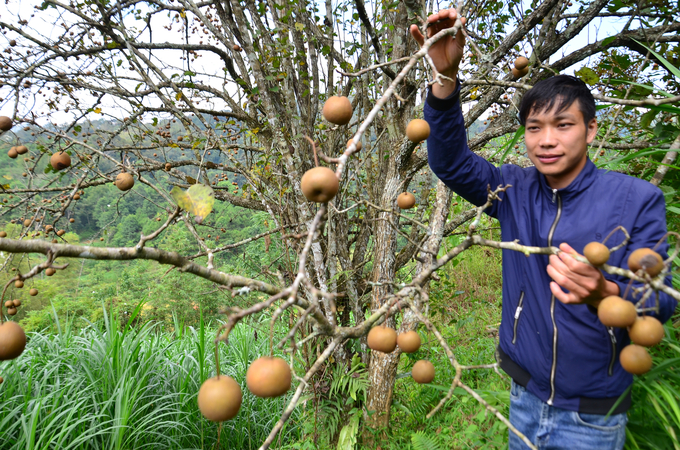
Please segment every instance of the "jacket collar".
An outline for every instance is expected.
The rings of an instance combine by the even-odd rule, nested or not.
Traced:
[[[556,190],[562,198],[568,198],[585,190],[594,182],[598,174],[598,170],[594,163],[588,158],[587,158],[585,166],[577,176],[567,187]],[[540,173],[539,178],[542,191],[552,199],[553,197],[553,189],[548,185],[544,175]]]

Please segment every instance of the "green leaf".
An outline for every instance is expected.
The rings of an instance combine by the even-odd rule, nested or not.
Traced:
[[[642,115],[640,122],[640,126],[643,128],[649,128],[651,123],[651,122],[659,112],[658,110],[651,110]]]
[[[512,150],[514,146],[518,141],[520,137],[524,134],[525,128],[524,126],[520,126],[517,131],[516,131],[514,136],[510,143],[507,145],[506,149],[500,159],[500,164],[503,164],[505,158],[509,155]]]
[[[411,439],[414,450],[440,450],[441,447],[436,437],[428,436],[424,431],[419,431],[411,435]]]
[[[587,84],[592,86],[600,82],[600,78],[595,71],[587,67],[583,67],[574,73],[574,74]]]
[[[634,40],[639,44],[641,45],[647,49],[672,73],[677,77],[680,78],[680,69],[674,66],[662,56],[650,48],[638,41],[634,39],[632,40]]]
[[[343,427],[340,431],[338,441],[337,450],[354,450],[357,444],[357,439],[359,427],[359,414],[354,414],[350,419],[348,424]]]
[[[618,37],[617,35],[614,35],[603,40],[601,45],[602,47],[606,47]]]

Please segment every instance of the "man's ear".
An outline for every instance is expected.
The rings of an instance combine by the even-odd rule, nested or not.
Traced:
[[[598,126],[597,122],[595,118],[594,118],[588,123],[586,131],[587,144],[591,144],[597,134]]]

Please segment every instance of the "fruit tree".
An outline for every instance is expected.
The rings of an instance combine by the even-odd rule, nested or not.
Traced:
[[[21,282],[42,273],[62,269],[66,257],[118,261],[147,258],[228,288],[235,295],[255,290],[268,297],[247,307],[229,309],[217,343],[228,346],[228,333],[243,318],[269,310],[274,322],[286,314],[293,318],[287,338],[275,345],[291,349],[313,339],[323,347],[311,368],[292,377],[294,396],[262,448],[270,446],[316,372],[329,361],[349,367],[353,353],[360,353],[368,366],[370,385],[365,403],[367,425],[387,426],[400,349],[399,338],[423,323],[441,344],[457,372],[450,389],[460,385],[503,421],[507,420],[459,379],[465,368],[425,314],[430,281],[438,269],[475,244],[545,255],[559,250],[485,240],[478,234],[482,210],[470,207],[453,209],[454,194],[428,172],[425,142],[430,127],[420,118],[428,84],[439,82],[426,57],[430,43],[458,32],[468,34],[469,51],[460,74],[466,125],[477,128],[469,140],[470,148],[495,163],[529,164],[520,146],[522,131],[516,118],[519,99],[536,82],[557,72],[575,73],[593,88],[601,108],[601,129],[590,156],[602,166],[646,178],[673,191],[680,178],[668,169],[675,163],[680,145],[678,117],[680,97],[680,22],[671,2],[634,3],[629,1],[460,2],[455,5],[468,22],[433,36],[421,49],[406,31],[436,6],[429,2],[299,1],[87,0],[24,2],[9,0],[0,17],[0,109],[1,147],[9,155],[2,167],[19,166],[24,176],[2,182],[0,217],[21,225],[14,234],[0,239],[0,250],[18,256],[30,253],[44,255],[27,271],[12,279]],[[135,194],[143,186],[154,193],[159,220],[157,228],[129,247],[86,246],[63,241],[73,207],[91,188],[113,182],[122,196]],[[221,242],[214,238],[214,201],[268,213],[270,230],[247,241],[277,237],[281,257],[255,278],[222,270],[215,257],[241,243]],[[630,278],[640,286],[680,295],[662,283],[670,262],[658,260],[653,273],[644,262],[636,271],[592,263]],[[195,239],[196,252],[185,255],[152,243],[171,227],[185,227]],[[467,236],[460,245],[441,254],[441,239],[457,231]],[[424,360],[412,374],[423,382],[432,381],[432,365]],[[239,398],[233,384],[215,379],[208,388]],[[207,416],[219,421],[233,416],[233,401],[226,412],[211,404]],[[368,351],[367,334],[382,330],[378,351]],[[489,202],[495,201],[505,187],[490,187]]]

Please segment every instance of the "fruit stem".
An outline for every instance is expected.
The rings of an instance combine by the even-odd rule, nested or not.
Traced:
[[[622,299],[626,299],[626,295],[627,296],[630,289],[632,285],[633,281],[632,277],[629,281],[628,285],[627,285],[625,290],[622,296],[621,297]]]
[[[4,324],[4,316],[2,313],[2,308],[4,305],[4,299],[6,292],[6,291],[10,284],[14,282],[16,280],[12,277],[6,284],[3,289],[2,293],[0,297],[0,324]]]
[[[305,135],[304,137],[309,141],[312,147],[314,156],[315,166],[316,167],[320,166],[319,165],[319,164],[316,147],[315,142],[309,137]]]
[[[216,368],[216,372],[218,379],[220,375],[220,363],[219,359],[218,342],[220,341],[215,341],[215,354]]]
[[[652,249],[654,251],[664,242],[669,235],[672,235],[676,237],[675,249],[673,255],[667,259],[664,263],[666,263],[674,260],[678,253],[680,244],[680,234],[676,233],[677,232],[668,231],[656,244]]]
[[[606,244],[607,240],[617,231],[624,228],[620,225],[619,225],[610,232],[605,238],[602,242],[602,244]]]
[[[274,324],[274,320],[271,321],[269,338],[270,350],[270,357],[273,357],[273,344]]]

